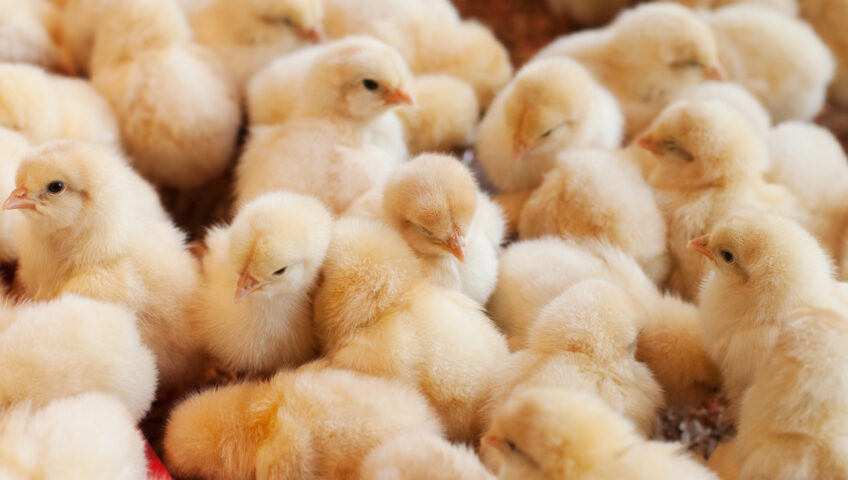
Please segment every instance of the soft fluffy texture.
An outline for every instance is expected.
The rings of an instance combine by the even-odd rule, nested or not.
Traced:
[[[59,22],[59,9],[46,0],[0,0],[0,61],[14,63],[28,63],[52,70],[67,70],[70,65],[60,45],[58,22]]]
[[[833,81],[829,87],[829,99],[843,107],[848,106],[848,37],[845,33],[843,20],[848,14],[848,2],[841,0],[799,0],[801,17],[810,24],[823,41],[829,48],[836,61],[836,69]]]
[[[15,131],[0,126],[0,196],[15,189],[15,175],[22,158],[31,146],[25,136]],[[12,262],[18,258],[17,248],[15,244],[15,238],[17,226],[21,219],[17,214],[0,215],[0,262]]]
[[[727,81],[722,82],[716,81],[709,81],[691,86],[681,91],[675,100],[698,101],[716,99],[720,100],[733,107],[746,116],[753,126],[760,132],[766,134],[771,128],[771,118],[769,113],[756,97],[738,83]]]
[[[494,480],[494,476],[487,471],[470,447],[454,445],[435,435],[424,433],[409,433],[388,440],[368,454],[363,462],[360,480]]]

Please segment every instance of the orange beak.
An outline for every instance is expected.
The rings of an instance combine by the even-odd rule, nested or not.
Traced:
[[[3,204],[3,210],[24,209],[29,209],[37,211],[37,206],[36,202],[28,197],[28,190],[24,187],[17,187],[8,197]]]
[[[722,67],[718,63],[715,66],[703,69],[703,74],[706,79],[721,81],[726,80],[727,77]]]
[[[237,285],[237,288],[234,299],[235,303],[238,303],[251,293],[262,288],[263,284],[259,282],[253,277],[246,272],[245,272],[240,275]]]
[[[698,253],[702,254],[714,263],[716,263],[716,259],[714,255],[707,247],[709,240],[709,235],[705,235],[700,237],[692,239],[688,244],[689,248]]]
[[[513,148],[511,160],[514,165],[521,160],[527,152],[528,148],[526,144],[520,139],[516,138],[513,143]]]
[[[384,101],[388,104],[407,104],[413,106],[417,105],[415,100],[413,96],[403,88],[398,88],[394,90],[389,92],[383,95]]]
[[[493,448],[501,453],[505,453],[505,449],[503,444],[497,436],[492,433],[488,433],[482,437],[481,442],[481,447],[486,447]]]
[[[324,33],[320,26],[317,26],[309,29],[300,30],[299,35],[301,39],[308,41],[312,43],[319,43],[323,41],[325,37]]]
[[[661,150],[652,135],[648,134],[641,137],[637,140],[636,144],[640,147],[649,151],[655,155],[661,155]]]
[[[453,255],[461,262],[464,263],[465,261],[465,242],[464,237],[460,234],[457,233],[449,239],[446,246],[447,250]]]

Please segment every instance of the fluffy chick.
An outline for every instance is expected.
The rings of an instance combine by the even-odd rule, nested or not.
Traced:
[[[135,420],[117,398],[104,393],[87,393],[73,397],[58,399],[38,410],[26,402],[0,415],[0,477],[16,479],[21,478],[34,478],[53,480],[73,478],[99,480],[143,480],[148,479],[144,437],[135,425]]]
[[[492,428],[483,439],[483,445],[497,452],[500,462],[499,479],[504,480],[556,480],[564,478],[580,480],[610,480],[626,478],[635,480],[664,479],[718,480],[716,476],[688,456],[680,444],[644,441],[636,432],[632,423],[623,418],[594,395],[577,391],[538,388],[527,390],[515,396],[499,410]]]
[[[323,478],[358,480],[361,462],[371,450],[387,440],[404,433],[440,435],[441,429],[434,414],[420,394],[398,383],[344,371],[331,370],[315,371],[302,370],[298,372],[282,371],[267,382],[238,384],[203,392],[189,398],[176,407],[167,423],[164,440],[166,465],[175,475],[220,479],[265,478],[309,480]]]
[[[213,228],[206,237],[207,252],[202,261],[203,278],[197,288],[196,327],[204,345],[215,357],[234,370],[258,374],[272,373],[281,367],[294,367],[310,359],[316,353],[312,330],[311,296],[330,240],[332,217],[318,200],[292,193],[276,192],[263,195],[246,205],[235,218],[231,226]]]
[[[795,222],[780,216],[756,211],[748,211],[731,216],[721,222],[707,235],[693,239],[690,244],[693,250],[708,259],[714,273],[704,282],[699,306],[702,318],[702,329],[707,350],[721,369],[732,415],[736,414],[743,394],[753,381],[757,371],[770,358],[781,327],[793,318],[793,310],[799,307],[834,308],[839,311],[840,307],[830,261],[813,237]]]
[[[262,193],[272,190],[291,190],[316,196],[334,213],[342,213],[353,200],[384,180],[394,166],[407,158],[399,121],[395,118],[397,131],[386,131],[382,122],[391,108],[399,104],[415,102],[406,89],[411,77],[407,66],[396,50],[378,41],[362,37],[353,37],[325,45],[295,56],[294,62],[306,61],[305,75],[299,77],[285,74],[281,77],[269,76],[282,79],[274,93],[274,101],[292,108],[281,110],[293,118],[274,126],[254,127],[244,153],[239,161],[236,185],[237,205],[241,205]],[[269,66],[265,71],[278,72],[285,58]]]
[[[764,140],[743,114],[719,100],[693,102],[679,102],[667,108],[638,141],[638,145],[653,154],[657,162],[651,173],[649,181],[657,191],[657,199],[667,218],[672,266],[668,287],[688,300],[696,299],[701,280],[710,267],[705,259],[687,249],[689,239],[705,234],[721,219],[742,208],[759,208],[802,217],[795,198],[789,191],[780,186],[766,184],[761,175],[769,162]]]
[[[0,315],[7,316],[8,326],[0,331],[0,358],[6,367],[0,371],[0,409],[27,400],[35,407],[41,407],[58,398],[96,390],[112,394],[122,401],[137,422],[143,417],[153,400],[156,388],[156,368],[154,356],[141,342],[136,326],[136,318],[127,308],[70,295],[45,303],[26,304],[15,308],[5,307]]]
[[[26,137],[15,131],[0,127],[0,192],[12,191],[15,187],[15,175],[22,158],[31,146]],[[21,219],[18,215],[0,214],[0,262],[7,263],[17,260],[18,256],[15,238],[17,226]]]
[[[3,209],[19,209],[24,219],[18,232],[17,243],[20,255],[18,274],[26,296],[35,300],[49,300],[69,292],[126,305],[138,315],[137,326],[146,345],[154,351],[162,385],[167,388],[177,386],[199,370],[199,359],[187,311],[197,278],[197,263],[185,247],[184,235],[167,218],[154,190],[131,169],[123,157],[106,146],[75,141],[54,141],[31,151],[23,160],[16,176],[16,188],[5,201]]]
[[[477,302],[485,303],[495,286],[497,274],[497,259],[504,236],[504,221],[500,208],[478,189],[472,174],[462,163],[449,155],[423,154],[398,167],[384,185],[364,195],[351,206],[347,214],[374,217],[387,222],[399,233],[422,261],[427,274],[437,286],[460,290]]]
[[[360,476],[360,480],[494,480],[494,476],[487,471],[470,447],[453,445],[438,436],[424,433],[411,433],[398,436],[385,442],[370,452],[363,462]]]
[[[114,5],[105,12],[97,32],[91,66],[93,84],[111,104],[118,119],[126,152],[135,160],[134,167],[146,177],[157,183],[178,188],[188,188],[200,185],[221,174],[232,160],[241,119],[237,93],[210,53],[192,42],[190,28],[184,14],[174,0],[134,0]]]
[[[580,282],[559,295],[540,312],[538,319],[530,329],[527,349],[513,354],[499,366],[487,409],[490,413],[515,393],[533,387],[573,388],[592,392],[599,395],[616,411],[631,419],[645,435],[650,433],[655,412],[662,402],[662,391],[647,367],[634,359],[639,333],[644,326],[645,312],[629,293],[608,281],[591,279]]]
[[[741,84],[755,95],[769,111],[774,121],[778,123],[788,120],[810,120],[820,111],[824,103],[827,88],[834,75],[834,61],[826,46],[809,25],[802,21],[771,9],[755,5],[741,4],[722,8],[707,16],[718,43],[720,58],[729,78]]]
[[[0,61],[4,62],[33,64],[51,70],[66,70],[69,66],[58,39],[58,9],[46,0],[0,0]]]
[[[648,126],[652,119],[684,88],[708,79],[719,79],[723,76],[715,38],[708,25],[689,9],[678,5],[662,3],[648,3],[625,12],[606,28],[566,36],[553,42],[539,53],[535,58],[545,58],[553,56],[569,56],[585,65],[605,88],[613,93],[619,102],[626,120],[625,137],[631,138]]]
[[[576,62],[567,58],[551,58],[533,62],[521,69],[511,83],[499,93],[481,121],[477,134],[475,153],[488,181],[503,192],[535,188],[541,183],[544,175],[556,166],[556,153],[564,149],[584,147],[617,148],[621,141],[623,119],[616,100],[593,80],[588,71]]]
[[[583,26],[596,26],[606,24],[616,16],[623,10],[630,7],[635,3],[634,0],[596,0],[589,2],[577,0],[546,0],[547,5],[555,15],[565,16],[568,20]]]
[[[730,82],[709,81],[688,87],[679,93],[676,100],[689,101],[701,101],[716,99],[723,101],[745,115],[757,130],[765,135],[771,128],[772,122],[769,113],[756,97],[738,83]]]
[[[366,219],[350,218],[337,222],[324,266],[324,281],[315,298],[315,327],[327,364],[396,380],[418,387],[440,415],[450,439],[456,441],[474,442],[481,431],[480,409],[488,396],[493,371],[507,353],[506,342],[491,322],[481,311],[479,305],[461,293],[430,285],[426,280],[421,262],[407,246],[400,235],[382,223]]]
[[[40,143],[53,139],[63,138],[96,141],[116,145],[120,144],[120,133],[114,116],[108,104],[89,83],[83,80],[50,75],[38,67],[20,64],[0,64],[0,126],[21,132],[32,142]]]
[[[828,93],[829,99],[842,107],[848,107],[848,35],[845,35],[842,19],[848,15],[848,1],[840,0],[799,0],[800,11],[801,17],[810,24],[822,40],[829,48],[836,61],[836,71]]]

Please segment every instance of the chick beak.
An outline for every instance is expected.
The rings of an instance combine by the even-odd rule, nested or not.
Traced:
[[[387,92],[383,97],[385,102],[388,104],[407,104],[413,106],[417,106],[416,102],[414,98],[409,92],[404,89],[399,87],[392,91]]]
[[[709,240],[709,235],[705,235],[700,237],[692,239],[688,244],[689,248],[693,250],[698,253],[702,254],[714,263],[717,263],[714,255],[707,247]]]
[[[24,209],[37,210],[36,202],[28,197],[28,190],[24,187],[21,186],[16,188],[3,203],[3,210]]]
[[[644,135],[638,139],[636,143],[640,147],[649,151],[655,155],[661,155],[661,151],[658,144],[651,135]]]
[[[465,241],[462,235],[457,233],[453,236],[447,241],[446,246],[447,250],[453,255],[461,262],[464,263],[465,261]]]
[[[721,81],[726,80],[726,75],[724,71],[720,65],[716,64],[715,66],[704,69],[703,74],[706,79]]]
[[[238,279],[237,288],[234,299],[235,303],[239,303],[241,301],[248,295],[261,288],[263,285],[252,276],[244,271]]]
[[[482,437],[481,442],[481,447],[493,448],[497,450],[502,453],[505,453],[505,449],[503,443],[499,440],[497,436],[491,433],[488,433]]]
[[[528,148],[525,142],[517,138],[513,142],[514,147],[513,148],[512,155],[511,159],[513,164],[518,163],[524,156],[527,152]]]
[[[324,33],[320,26],[317,26],[307,29],[300,30],[299,34],[301,39],[308,41],[312,43],[319,43],[323,41],[325,37]]]

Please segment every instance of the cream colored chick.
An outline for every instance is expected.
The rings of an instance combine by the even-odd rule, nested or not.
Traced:
[[[771,128],[771,118],[769,113],[756,97],[739,84],[727,81],[722,82],[716,81],[709,81],[688,87],[680,92],[675,100],[690,101],[704,101],[714,99],[721,100],[744,114],[747,118],[761,133],[766,134]]]
[[[536,59],[557,56],[569,56],[586,66],[603,86],[616,96],[626,119],[625,137],[630,138],[643,130],[682,89],[709,79],[719,79],[723,76],[715,38],[708,25],[690,10],[679,5],[648,3],[627,11],[606,28],[566,36],[554,42],[537,54]]]
[[[744,392],[751,385],[759,368],[770,359],[781,327],[793,318],[793,311],[799,307],[833,308],[838,311],[844,308],[838,299],[830,261],[813,237],[797,224],[783,217],[756,211],[749,211],[732,216],[719,223],[709,234],[692,240],[690,248],[706,257],[712,266],[713,274],[704,282],[699,306],[702,318],[702,329],[707,350],[721,369],[728,398],[731,402],[731,414],[735,416]]]
[[[510,84],[500,92],[486,113],[477,132],[476,157],[489,181],[500,190],[506,192],[534,188],[541,184],[545,174],[556,166],[556,153],[564,149],[584,147],[617,148],[621,141],[623,120],[616,100],[593,80],[588,71],[576,62],[567,58],[550,58],[530,63],[519,71]]]
[[[186,9],[198,42],[210,47],[220,56],[239,88],[243,88],[252,75],[269,63],[275,58],[307,45],[320,42],[323,38],[323,1],[317,0],[186,0]]]
[[[12,191],[15,187],[15,175],[22,158],[31,146],[26,137],[15,131],[0,126],[0,192]],[[0,213],[0,262],[7,263],[17,260],[18,256],[15,238],[17,226],[21,219],[18,215]]]
[[[506,342],[488,318],[482,313],[479,305],[463,294],[431,285],[426,280],[421,262],[407,246],[400,235],[379,221],[351,218],[337,221],[323,269],[324,281],[315,298],[315,327],[327,364],[377,376],[395,379],[417,387],[437,411],[445,426],[449,440],[474,443],[482,431],[480,410],[489,394],[490,380],[498,364],[507,354]]]
[[[595,238],[610,242],[635,258],[649,276],[658,284],[664,283],[669,270],[666,223],[652,193],[637,167],[615,153],[601,150],[574,150],[563,152],[557,156],[557,166],[545,176],[544,182],[529,197],[522,210],[518,227],[519,238],[527,239],[550,235],[578,238]]]
[[[768,8],[754,5],[739,4],[722,8],[707,16],[719,46],[720,58],[729,78],[741,84],[755,95],[769,111],[773,120],[778,123],[788,120],[811,120],[823,107],[827,88],[834,75],[834,61],[826,46],[809,25],[804,22]]]
[[[89,83],[83,80],[51,75],[36,67],[22,64],[0,64],[0,126],[21,132],[33,143],[40,143],[53,139],[65,138],[86,140],[118,145],[120,141],[120,133],[114,116],[108,104]]]
[[[467,446],[456,446],[435,435],[423,433],[411,433],[398,436],[385,442],[370,452],[363,462],[360,476],[360,480],[495,480],[494,476],[488,472],[473,451]]]
[[[317,199],[296,194],[277,192],[263,195],[248,204],[238,213],[231,226],[213,228],[205,238],[208,250],[203,260],[203,279],[198,286],[196,328],[206,348],[229,368],[256,374],[271,373],[282,367],[294,367],[312,358],[315,353],[315,342],[313,338],[311,296],[330,240],[332,217]]]
[[[39,410],[26,403],[0,414],[0,477],[7,479],[40,479],[143,480],[148,479],[144,437],[135,425],[135,420],[121,403],[113,396],[102,393],[87,393],[73,397],[58,399]]]
[[[764,140],[743,114],[719,100],[706,101],[677,103],[667,108],[638,141],[638,145],[654,154],[657,162],[651,173],[650,182],[657,191],[657,199],[667,218],[672,266],[668,287],[687,300],[696,299],[702,277],[709,271],[708,261],[687,249],[689,239],[705,234],[721,219],[743,208],[760,208],[801,217],[795,197],[783,187],[764,183],[762,175],[769,161]]]
[[[848,435],[848,385],[844,380],[844,366],[848,360],[848,324],[844,313],[815,309],[800,309],[782,329],[767,361],[755,375],[753,384],[743,397],[737,435],[731,443],[733,461],[739,466],[739,479],[791,478],[800,480],[848,478],[848,446],[844,440]]]
[[[560,294],[583,280],[594,279],[604,280],[623,287],[646,311],[646,323],[640,334],[635,357],[649,367],[662,387],[667,404],[678,405],[698,404],[714,393],[721,385],[720,374],[703,345],[697,308],[673,295],[661,293],[631,256],[610,245],[595,241],[577,242],[548,237],[514,243],[508,247],[500,258],[498,284],[486,308],[493,319],[508,336],[510,348],[514,351],[527,347],[528,333],[544,308]]]
[[[135,160],[134,166],[145,177],[156,183],[178,188],[188,188],[200,185],[220,175],[232,160],[241,119],[237,93],[210,53],[192,42],[190,28],[184,14],[174,0],[131,0],[108,9],[100,22],[91,62],[92,83],[110,103],[118,119],[126,152]]]
[[[798,12],[798,2],[795,0],[661,0],[668,1],[684,5],[690,8],[705,9],[715,9],[730,5],[739,4],[750,4],[770,8],[787,15],[792,16],[797,16]]]
[[[428,275],[434,284],[447,288],[460,290],[478,303],[485,303],[495,286],[497,274],[497,260],[504,234],[504,221],[500,208],[479,190],[471,172],[458,160],[447,155],[423,154],[398,167],[392,174],[383,187],[372,190],[352,205],[347,214],[367,216],[380,219],[391,225],[404,239],[421,260]]]
[[[515,396],[499,410],[494,425],[482,440],[483,446],[497,452],[500,465],[499,478],[503,480],[557,480],[561,479],[590,480],[675,480],[680,479],[703,480],[718,480],[716,476],[688,456],[680,444],[646,441],[637,434],[632,423],[619,415],[596,396],[578,391],[538,388],[525,391]]]
[[[472,144],[480,113],[480,107],[474,90],[466,83],[452,76],[443,74],[418,75],[411,81],[410,92],[416,100],[416,105],[403,106],[394,111],[403,123],[407,145],[412,155],[427,152],[448,152],[457,148],[464,148]]]
[[[497,369],[491,396],[486,407],[490,413],[517,392],[536,387],[574,388],[597,394],[616,411],[631,419],[642,433],[649,435],[655,413],[662,403],[662,391],[647,367],[634,359],[639,333],[643,327],[646,317],[645,312],[629,293],[612,283],[594,279],[580,282],[557,297],[544,308],[530,330],[526,349],[512,354]]]
[[[55,399],[95,390],[112,394],[122,401],[137,422],[142,419],[153,401],[156,388],[156,367],[154,355],[142,344],[136,326],[136,317],[126,308],[81,297],[69,295],[46,303],[25,304],[16,308],[5,307],[0,314],[7,318],[8,327],[0,329],[0,362],[5,366],[0,372],[0,409],[28,400],[34,407],[41,407]]]
[[[59,13],[57,7],[45,0],[0,0],[0,61],[4,62],[33,64],[51,70],[63,70],[70,67],[58,40],[58,21]]]
[[[310,58],[302,78],[283,73],[274,101],[292,108],[281,110],[293,118],[272,127],[254,127],[237,169],[236,193],[238,206],[265,192],[275,190],[289,190],[312,195],[320,199],[334,213],[343,212],[351,202],[385,179],[395,165],[407,158],[400,124],[396,117],[387,117],[391,108],[400,104],[415,102],[406,89],[411,77],[407,66],[396,50],[375,40],[362,37],[354,37],[312,49],[313,53],[296,54],[296,64],[306,55]],[[396,131],[386,130],[384,120],[395,121]],[[277,72],[281,64],[278,60],[265,71]]]
[[[329,478],[343,480],[358,480],[361,463],[371,450],[387,440],[404,433],[441,434],[441,428],[432,410],[416,391],[398,383],[349,372],[333,370],[315,371],[302,370],[297,372],[282,371],[270,380],[262,383],[244,383],[206,391],[191,397],[176,407],[167,423],[164,440],[166,466],[178,476],[218,479],[271,478],[285,480]]]
[[[828,98],[842,107],[848,107],[848,37],[845,33],[843,20],[848,14],[848,1],[842,0],[798,0],[801,17],[809,23],[823,41],[829,48],[836,61],[836,69],[834,78],[829,87]]]
[[[197,262],[186,249],[184,235],[167,219],[154,190],[133,171],[122,156],[105,146],[72,141],[55,141],[33,150],[23,160],[16,177],[16,187],[3,204],[4,210],[19,210],[24,219],[16,237],[20,256],[18,276],[26,296],[35,300],[49,300],[69,292],[127,306],[138,315],[137,326],[145,343],[156,355],[161,384],[165,389],[178,386],[199,372],[200,362],[187,311],[197,278]]]
[[[584,26],[596,26],[606,24],[616,16],[623,10],[630,7],[635,3],[634,0],[596,0],[589,2],[578,0],[546,0],[547,5],[555,15],[563,16],[575,23]]]

